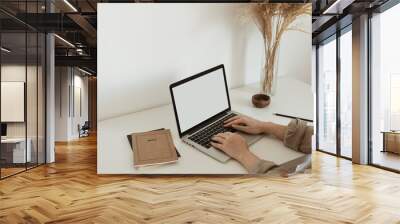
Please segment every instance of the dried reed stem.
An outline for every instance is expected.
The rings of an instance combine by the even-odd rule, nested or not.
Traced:
[[[264,72],[265,70],[264,79],[262,85],[262,91],[267,94],[271,93],[274,76],[274,69],[276,61],[276,56],[283,33],[288,30],[295,30],[303,32],[308,32],[295,28],[289,26],[301,15],[311,15],[311,4],[281,3],[258,3],[256,4],[250,4],[250,13],[255,23],[263,36],[264,42],[264,51],[266,59],[264,66]]]

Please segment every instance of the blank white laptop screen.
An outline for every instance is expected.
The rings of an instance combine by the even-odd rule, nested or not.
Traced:
[[[177,114],[180,126],[181,132],[186,131],[191,128],[213,116],[229,108],[228,98],[227,95],[224,78],[223,69],[221,68],[217,70],[172,88],[175,104]]]

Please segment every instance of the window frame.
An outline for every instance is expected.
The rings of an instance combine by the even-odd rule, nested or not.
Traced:
[[[316,44],[316,73],[315,71],[316,77],[316,151],[322,152],[331,155],[348,160],[352,161],[352,158],[342,155],[341,150],[341,115],[340,117],[341,110],[340,106],[341,102],[340,92],[341,76],[341,66],[340,62],[341,58],[340,51],[340,40],[341,36],[347,33],[352,31],[352,23],[350,23],[339,30],[335,33],[324,39],[320,41]],[[319,139],[319,124],[320,120],[319,115],[320,106],[319,97],[320,84],[319,75],[319,66],[320,62],[319,49],[321,44],[325,44],[331,41],[336,41],[336,153],[329,152],[325,150],[320,148]]]
[[[368,47],[367,60],[367,67],[368,65],[367,72],[367,101],[368,107],[367,116],[368,122],[367,126],[368,138],[368,153],[367,151],[368,157],[368,165],[378,168],[396,173],[400,173],[400,170],[384,166],[373,162],[373,147],[372,116],[372,95],[373,91],[372,86],[372,53],[373,55],[372,46],[372,40],[373,42],[372,33],[372,21],[374,14],[378,14],[383,13],[388,10],[400,3],[400,0],[388,0],[388,1],[376,8],[368,11],[368,15],[367,26],[368,27],[367,34]]]
[[[2,35],[8,33],[19,33],[25,35],[25,50],[25,95],[24,110],[25,134],[23,137],[25,140],[25,164],[24,169],[5,176],[2,172],[2,168],[0,165],[0,181],[19,174],[38,167],[47,163],[47,93],[47,76],[48,72],[47,63],[47,33],[37,29],[22,21],[19,21],[18,18],[14,17],[10,14],[11,17],[21,23],[22,23],[23,30],[13,31],[2,31],[0,28],[0,45],[2,45]],[[36,90],[34,94],[36,98],[36,121],[34,122],[36,126],[36,135],[32,138],[36,138],[37,143],[36,148],[36,162],[28,166],[27,158],[28,126],[28,119],[27,112],[28,114],[27,101],[27,85],[28,81],[27,77],[28,71],[28,34],[32,34],[36,36],[36,49],[35,47],[36,55],[36,60],[33,62],[36,67],[35,71],[36,79]],[[44,113],[42,122],[43,122],[43,147],[42,151],[44,154],[42,156],[43,162],[39,162],[39,144],[38,140],[39,136],[39,100],[38,95],[39,91],[38,87],[39,87],[38,77],[39,73],[38,69],[39,63],[39,34],[43,34],[41,40],[43,49],[41,49],[42,55],[44,61],[42,71],[41,71],[43,86],[42,85],[43,91],[42,108]],[[0,52],[0,83],[2,78],[1,71],[3,59]],[[36,4],[36,10],[38,13],[39,7],[38,9],[39,0],[37,0],[32,2]],[[27,20],[27,5],[25,4],[25,20]],[[48,12],[48,7],[46,7],[44,12]],[[1,9],[3,13],[9,13],[2,9]],[[0,159],[1,157],[1,146],[0,144]],[[26,1],[22,3],[28,3]]]

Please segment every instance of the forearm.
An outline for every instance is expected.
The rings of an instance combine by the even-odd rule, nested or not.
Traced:
[[[248,150],[247,149],[244,153],[237,158],[236,159],[244,166],[247,171],[253,170],[255,165],[259,163],[260,159],[255,155]]]
[[[265,173],[269,170],[276,166],[273,162],[262,160],[255,155],[249,151],[246,151],[245,153],[238,158],[236,158],[245,168],[248,172],[249,173],[254,174],[258,174]]]
[[[274,136],[279,139],[282,140],[284,139],[285,133],[287,129],[287,127],[286,125],[282,125],[276,124],[272,122],[263,122],[263,131],[265,134],[269,134]]]

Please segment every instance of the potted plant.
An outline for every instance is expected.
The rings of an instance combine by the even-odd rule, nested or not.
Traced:
[[[264,64],[261,73],[261,93],[253,96],[253,102],[256,107],[264,107],[269,104],[270,96],[274,94],[276,86],[276,81],[279,50],[281,39],[284,33],[289,30],[294,30],[302,32],[307,32],[297,27],[293,26],[293,22],[300,16],[305,15],[311,15],[311,4],[297,3],[257,3],[249,5],[249,12],[253,20],[262,34],[264,45],[264,57],[265,55]]]

